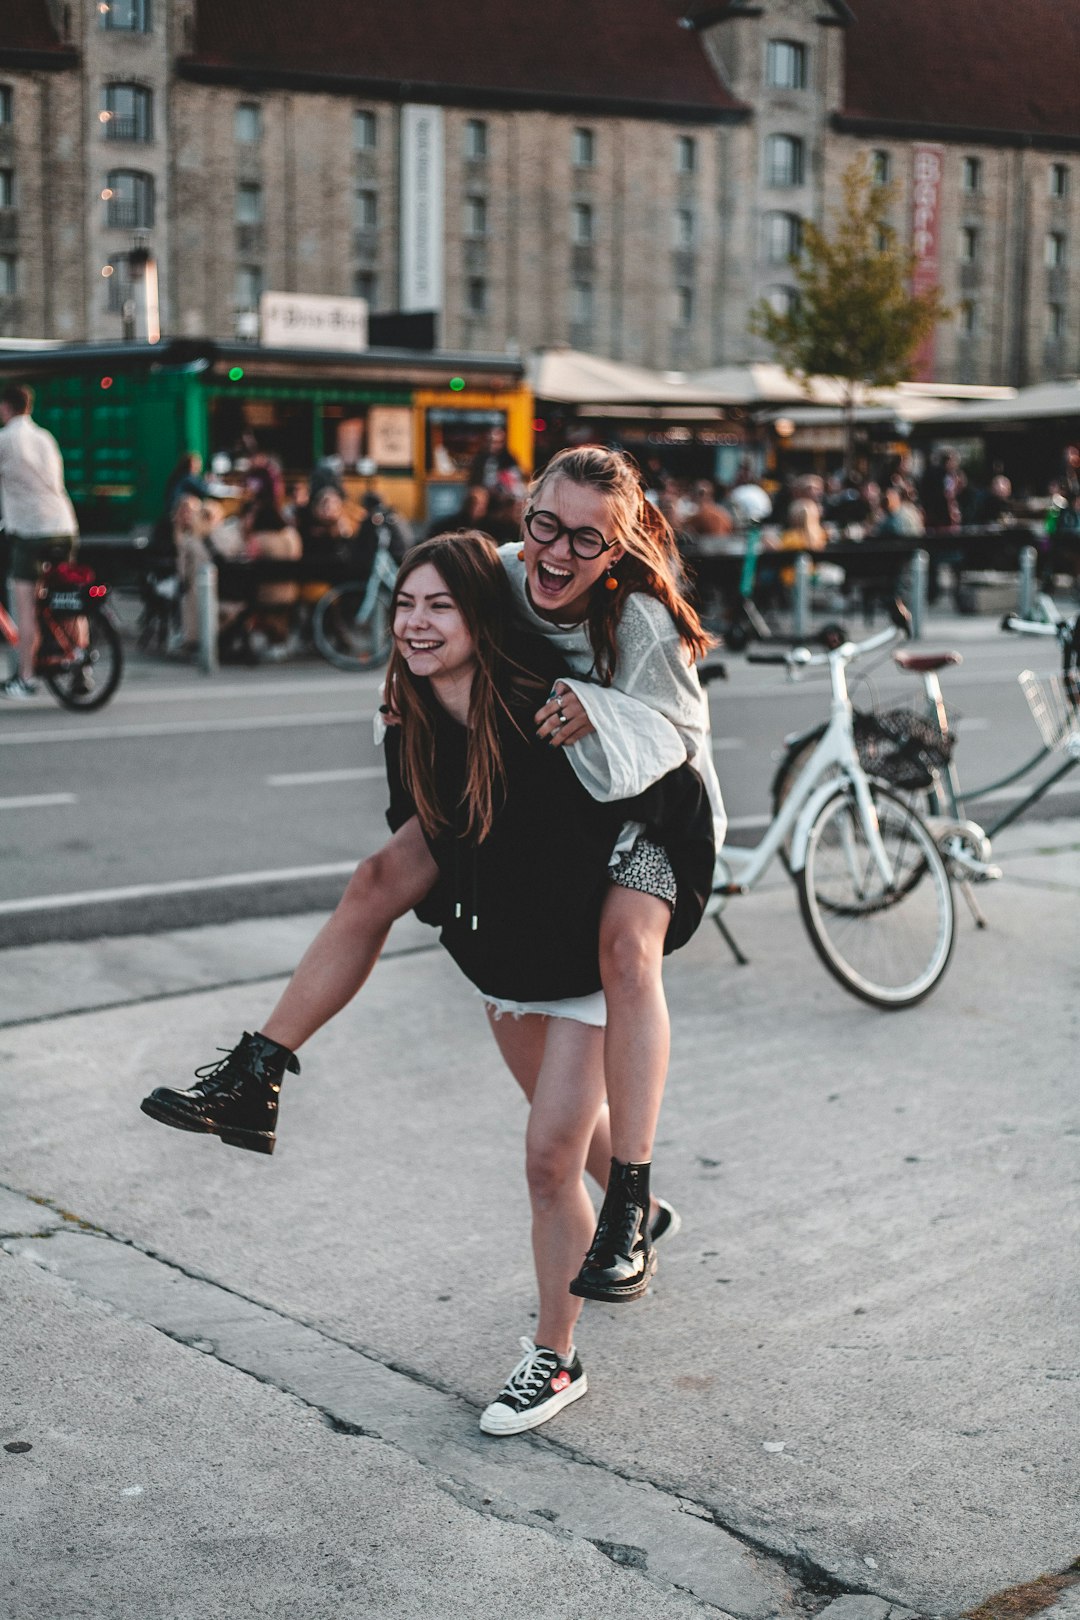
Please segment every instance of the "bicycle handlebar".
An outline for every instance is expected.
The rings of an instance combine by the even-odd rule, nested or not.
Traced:
[[[841,657],[845,665],[859,657],[886,647],[902,637],[907,638],[907,628],[903,625],[893,625],[858,643],[846,642],[836,649],[814,653],[805,645],[797,645],[785,651],[773,650],[761,652],[751,649],[747,652],[747,661],[751,663],[785,665],[792,674],[803,669],[826,666],[834,657]]]

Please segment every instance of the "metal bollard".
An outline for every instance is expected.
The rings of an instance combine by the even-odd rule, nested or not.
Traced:
[[[212,674],[218,670],[218,614],[217,569],[212,562],[206,561],[199,565],[196,580],[199,634],[199,668],[203,673]]]
[[[1036,586],[1037,552],[1033,546],[1024,546],[1019,553],[1018,617],[1029,621],[1034,615]]]
[[[911,554],[909,573],[908,602],[912,623],[912,639],[918,640],[922,638],[926,615],[929,566],[929,556],[925,550],[917,549]]]
[[[803,552],[795,559],[794,574],[792,632],[795,637],[807,637],[810,631],[810,603],[811,565],[810,558]]]

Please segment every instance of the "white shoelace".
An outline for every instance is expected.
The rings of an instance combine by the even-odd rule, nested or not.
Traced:
[[[512,1372],[502,1390],[500,1399],[507,1397],[519,1401],[526,1401],[538,1391],[548,1379],[564,1365],[560,1357],[550,1349],[538,1348],[530,1338],[523,1336],[518,1341],[526,1354]],[[574,1353],[571,1348],[570,1359]]]

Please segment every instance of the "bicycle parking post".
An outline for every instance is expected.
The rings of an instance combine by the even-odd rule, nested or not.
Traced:
[[[928,587],[929,561],[928,553],[922,549],[916,549],[911,555],[909,572],[908,593],[909,598],[908,605],[911,615],[911,639],[916,640],[921,639],[925,620]]]
[[[1033,617],[1035,601],[1037,557],[1036,549],[1032,546],[1024,546],[1019,553],[1018,617],[1027,621]]]
[[[800,553],[795,561],[794,573],[792,634],[797,638],[808,636],[810,631],[810,595],[811,565],[809,557],[804,553]]]
[[[199,667],[202,672],[208,674],[216,673],[218,666],[218,586],[216,565],[207,561],[199,565],[196,580],[199,634]]]

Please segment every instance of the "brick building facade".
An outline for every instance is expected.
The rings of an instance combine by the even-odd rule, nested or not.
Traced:
[[[759,297],[789,298],[801,220],[824,218],[844,165],[861,153],[898,184],[896,223],[906,241],[916,228],[954,315],[940,327],[924,366],[942,380],[1022,383],[1080,370],[1080,112],[1070,78],[1080,51],[1080,11],[1053,0],[850,0],[697,0],[534,0],[511,7],[494,0],[454,9],[425,0],[314,0],[301,10],[281,0],[67,0],[0,0],[0,335],[110,339],[122,335],[128,249],[141,231],[158,258],[163,332],[228,337],[251,332],[261,290],[362,295],[379,311],[416,304],[402,245],[410,230],[428,233],[442,346],[477,351],[527,350],[557,342],[654,367],[686,369],[760,358],[763,346],[747,333],[748,310]],[[429,146],[420,157],[408,134],[412,112],[423,110]]]

